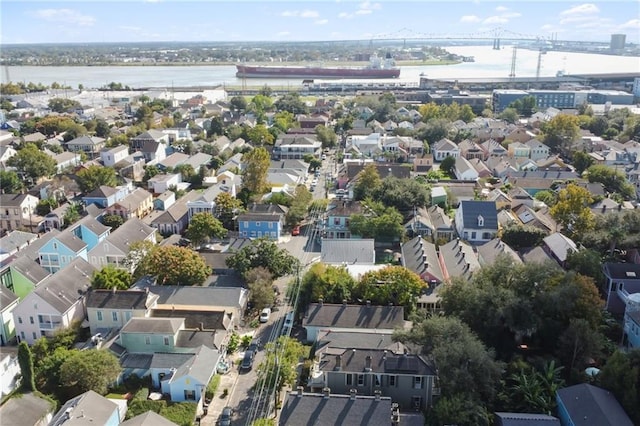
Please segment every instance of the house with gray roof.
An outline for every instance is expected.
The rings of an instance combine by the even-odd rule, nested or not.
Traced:
[[[425,240],[420,235],[405,243],[401,247],[402,265],[419,276],[425,283],[429,283],[430,286],[434,286],[444,281],[444,276],[439,261],[435,244]]]
[[[395,329],[404,329],[409,325],[404,319],[404,306],[377,306],[367,303],[363,305],[335,304],[327,304],[321,302],[309,304],[301,325],[307,330],[307,342],[316,342],[319,332],[330,330],[334,331],[370,333],[379,334],[392,334]]]
[[[439,247],[439,255],[441,264],[443,268],[444,281],[449,283],[452,278],[458,277],[470,282],[474,272],[480,269],[480,265],[471,245],[466,242],[459,239],[455,239],[446,244]]]
[[[67,401],[54,416],[48,426],[78,425],[83,424],[118,425],[124,416],[121,416],[118,405],[92,390],[90,390]]]
[[[461,202],[455,214],[455,226],[459,237],[472,243],[477,243],[489,241],[498,233],[498,227],[496,203],[492,201],[484,201],[466,200]]]
[[[499,257],[506,256],[515,264],[522,264],[522,261],[517,252],[499,238],[494,238],[494,239],[477,247],[477,251],[478,261],[481,266],[491,266]]]
[[[324,239],[321,249],[321,262],[332,265],[349,265],[353,264],[370,265],[375,264],[375,260],[374,239]]]
[[[27,246],[38,238],[38,234],[21,231],[13,231],[6,234],[4,237],[0,238],[0,261],[2,261],[8,257],[16,253]]]
[[[632,426],[633,423],[615,397],[610,391],[589,384],[584,383],[563,388],[556,391],[557,411],[562,425],[587,426],[595,425],[602,426]]]
[[[111,330],[120,330],[131,318],[138,317],[148,317],[151,310],[155,305],[159,296],[144,290],[114,290],[90,290],[87,295],[85,302],[89,326],[92,336],[100,332],[103,336],[107,336]]]
[[[12,313],[14,308],[19,304],[19,298],[7,288],[3,286],[0,286],[0,346],[4,346],[15,339],[15,327]]]
[[[523,263],[528,264],[534,263],[539,264],[544,264],[548,268],[559,268],[559,266],[553,257],[548,254],[542,247],[538,246],[533,248],[521,251],[521,256]]]
[[[67,150],[73,152],[85,152],[89,157],[91,159],[97,158],[99,155],[101,150],[105,147],[106,139],[95,136],[82,135],[66,143]]]
[[[436,384],[437,373],[435,367],[425,356],[405,353],[396,354],[386,350],[372,349],[357,349],[353,348],[341,349],[337,348],[331,351],[324,351],[317,355],[310,372],[309,385],[312,390],[319,390],[323,388],[329,388],[340,394],[349,394],[351,389],[355,389],[358,394],[372,396],[378,391],[383,396],[389,397],[403,409],[421,410],[431,405],[434,395],[440,394]]]
[[[610,312],[616,314],[623,314],[630,303],[630,295],[636,293],[640,293],[640,265],[632,263],[611,263],[609,262],[604,264],[602,269],[605,276],[606,282],[607,294],[605,308]]]
[[[376,419],[376,424],[383,425],[393,425],[394,412],[398,420],[400,416],[393,408],[391,398],[387,397],[382,397],[378,394],[374,396],[361,396],[354,392],[352,395],[331,394],[331,390],[327,388],[322,394],[314,393],[304,393],[301,386],[297,391],[290,391],[285,395],[283,406],[279,416],[279,426],[304,426],[320,422],[324,425],[355,425],[369,423],[372,419]]]
[[[106,208],[106,214],[113,215],[117,215],[123,218],[125,221],[131,218],[136,218],[141,219],[153,210],[153,198],[152,194],[142,188],[136,188],[120,201],[118,201]]]
[[[195,191],[189,191],[165,211],[155,211],[145,217],[143,222],[157,229],[162,235],[181,234],[187,228],[189,221],[189,216],[188,203],[198,198],[199,193]]]
[[[0,406],[0,418],[3,424],[14,426],[48,426],[53,416],[54,405],[50,402],[31,393],[26,393],[17,398],[10,398],[5,403]]]
[[[316,354],[326,351],[332,351],[337,348],[348,349],[367,349],[386,350],[392,353],[399,354],[405,353],[407,348],[403,343],[393,341],[393,335],[389,334],[360,333],[356,332],[344,332],[327,330],[319,333],[316,345]]]
[[[475,181],[479,178],[479,174],[475,167],[471,163],[470,161],[463,157],[456,157],[454,167],[454,174],[458,180],[467,181]]]
[[[238,228],[240,237],[251,238],[260,238],[262,237],[277,241],[282,236],[287,208],[285,207],[273,204],[260,204],[254,203],[248,206],[246,212],[237,215]]]
[[[543,247],[558,263],[561,267],[565,268],[568,254],[579,251],[578,250],[577,246],[573,240],[559,232],[557,232],[547,236],[543,240]]]
[[[149,410],[130,419],[120,423],[120,426],[177,426],[177,424],[161,416],[153,411]]]
[[[20,341],[25,341],[31,345],[39,338],[43,336],[52,337],[57,330],[69,327],[72,322],[84,319],[84,303],[85,295],[90,286],[91,276],[96,269],[85,260],[81,258],[76,258],[59,272],[48,277],[36,288],[23,299],[13,310],[14,323],[16,327],[16,335]]]
[[[560,420],[558,418],[544,414],[521,413],[511,412],[494,412],[494,425],[497,426],[561,426]]]

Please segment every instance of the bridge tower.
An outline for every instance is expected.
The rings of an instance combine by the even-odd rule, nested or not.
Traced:
[[[494,31],[493,46],[493,50],[500,50],[500,30],[499,28]]]
[[[509,73],[509,78],[514,79],[516,75],[515,72],[516,64],[517,50],[517,46],[514,46],[513,49],[511,64],[510,75]]]

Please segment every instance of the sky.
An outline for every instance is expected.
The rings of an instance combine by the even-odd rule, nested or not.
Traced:
[[[29,43],[145,42],[156,41],[296,41],[359,40],[469,35],[490,37],[498,27],[506,35],[527,35],[564,40],[608,41],[613,33],[627,34],[627,42],[640,43],[640,3],[636,0],[604,1],[590,3],[559,0],[517,1],[454,0],[450,1],[420,0],[397,0],[363,1],[341,0],[311,1],[306,0],[290,1],[203,0],[197,1],[162,0],[92,0],[62,1],[0,0],[0,44]]]

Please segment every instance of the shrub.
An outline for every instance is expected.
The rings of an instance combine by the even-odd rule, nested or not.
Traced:
[[[148,399],[149,395],[149,389],[146,387],[141,387],[135,394],[133,398],[135,400],[139,400],[144,401]]]
[[[219,385],[221,380],[221,376],[217,374],[213,376],[208,385],[205,394],[205,398],[210,400],[211,399],[212,399]]]
[[[241,339],[241,345],[244,347],[248,347],[251,342],[252,338],[252,336],[250,335],[243,335]]]
[[[234,331],[231,336],[230,335],[229,342],[227,348],[229,353],[233,353],[238,349],[240,342],[240,336]]]
[[[195,420],[197,407],[196,403],[186,402],[180,402],[182,403],[169,404],[164,407],[159,414],[171,421],[181,426],[192,426]]]
[[[145,412],[150,411],[160,414],[162,410],[166,407],[166,401],[160,401],[138,400],[133,400],[129,405],[126,416],[127,419],[129,419]]]

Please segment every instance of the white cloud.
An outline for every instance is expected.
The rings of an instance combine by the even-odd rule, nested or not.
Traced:
[[[478,16],[474,15],[465,15],[460,18],[460,22],[463,23],[475,23],[480,21],[480,19]]]
[[[381,7],[382,7],[380,3],[372,3],[368,1],[367,1],[360,3],[360,9],[377,10],[381,9]]]
[[[321,20],[316,20],[315,23],[317,25],[325,25],[329,22],[328,19],[319,19]]]
[[[632,19],[621,25],[617,28],[621,29],[631,29],[640,30],[640,19]]]
[[[565,16],[567,15],[582,14],[593,14],[599,12],[599,8],[594,4],[590,3],[585,3],[566,10],[559,14]]]
[[[506,8],[508,7],[502,6],[497,6],[495,9],[496,12],[504,12],[510,9]]]
[[[317,18],[319,17],[319,13],[317,11],[313,10],[304,10],[300,11],[296,10],[292,11],[288,10],[281,13],[282,18],[283,17],[291,17],[312,18]]]
[[[93,16],[83,14],[75,10],[69,9],[39,9],[33,14],[38,18],[49,22],[71,24],[81,26],[93,26],[96,20]]]
[[[486,24],[503,24],[508,22],[508,19],[501,16],[492,16],[487,18],[481,23]]]
[[[341,12],[340,14],[339,12],[338,18],[343,19],[350,19],[354,16],[353,15],[345,12]]]
[[[575,23],[587,21],[589,20],[596,19],[596,17],[594,16],[575,15],[573,16],[569,16],[565,17],[560,20],[560,24],[564,24],[563,25]]]
[[[319,17],[319,13],[317,11],[311,10],[305,10],[300,13],[300,17],[305,18],[317,18]]]

